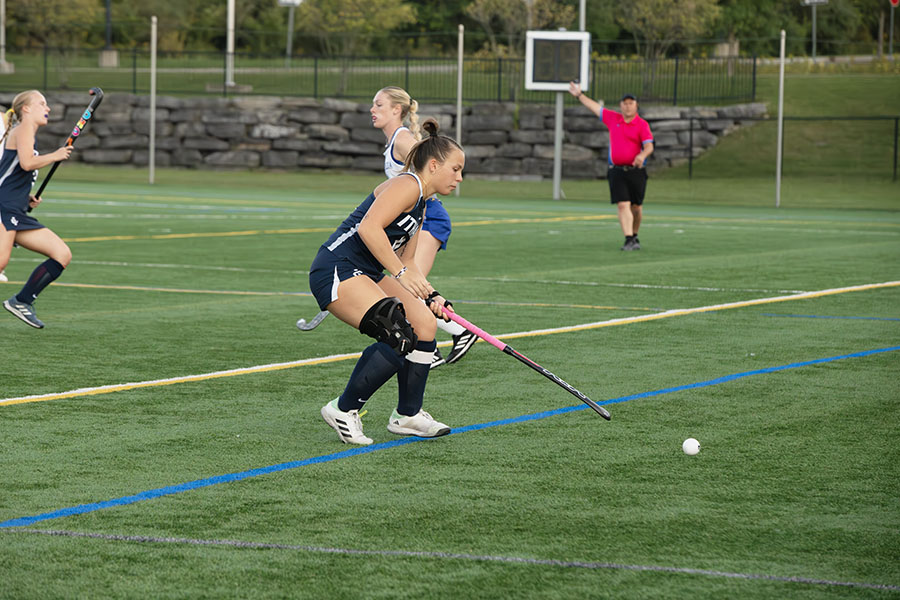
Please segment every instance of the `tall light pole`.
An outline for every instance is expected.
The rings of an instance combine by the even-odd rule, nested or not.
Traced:
[[[295,10],[302,2],[302,0],[278,0],[279,6],[288,7],[289,9],[288,15],[287,34],[285,57],[285,67],[289,68],[291,63],[292,47],[293,45],[292,40],[294,29],[294,18]]]
[[[817,52],[817,40],[816,36],[817,26],[816,20],[817,16],[816,11],[817,5],[824,5],[828,3],[828,0],[803,0],[803,4],[807,6],[811,6],[812,33],[812,57],[815,61]]]
[[[235,7],[235,0],[227,0],[226,48],[225,83],[226,88],[235,86],[234,75],[234,51]]]
[[[106,17],[105,40],[105,49],[111,49],[111,0],[106,0]]]
[[[118,67],[118,52],[112,46],[111,10],[111,0],[105,0],[105,47],[100,51],[99,58],[99,65],[102,67]]]
[[[14,67],[12,63],[7,63],[6,58],[6,33],[5,29],[6,23],[6,0],[0,0],[0,73],[14,73]]]

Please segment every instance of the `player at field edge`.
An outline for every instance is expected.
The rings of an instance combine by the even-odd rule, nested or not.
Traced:
[[[40,205],[42,199],[31,194],[31,190],[37,178],[39,169],[70,158],[72,147],[64,146],[51,153],[40,155],[37,150],[36,137],[38,129],[48,123],[50,108],[43,94],[36,90],[29,90],[16,95],[8,112],[9,123],[0,143],[2,147],[0,158],[0,270],[4,270],[10,259],[12,249],[15,244],[48,257],[34,270],[21,290],[3,303],[5,309],[30,326],[43,329],[44,323],[35,316],[33,305],[39,294],[52,282],[58,278],[71,261],[71,250],[59,236],[32,217],[28,211]]]
[[[441,315],[446,300],[436,292],[418,266],[416,256],[427,199],[436,194],[447,195],[461,182],[465,159],[464,151],[452,138],[438,134],[438,123],[430,118],[422,125],[428,136],[411,148],[401,174],[382,183],[356,208],[320,248],[310,268],[309,284],[320,308],[376,340],[362,352],[343,393],[320,409],[322,417],[338,434],[343,443],[369,445],[374,440],[364,435],[359,413],[369,398],[385,383],[396,375],[398,380],[399,401],[386,426],[391,433],[431,438],[446,435],[451,429],[422,409],[424,393],[435,348],[436,317]],[[392,276],[385,276],[385,268]]]
[[[654,151],[653,137],[649,125],[638,113],[638,102],[635,95],[627,93],[622,96],[619,104],[620,112],[606,109],[602,100],[596,101],[585,95],[577,82],[569,82],[569,92],[584,106],[600,118],[609,131],[610,146],[608,156],[608,183],[610,191],[610,202],[617,205],[617,216],[626,241],[620,250],[626,251],[639,250],[641,246],[638,237],[638,232],[642,219],[642,210],[648,177],[645,168],[645,161]]]
[[[403,88],[388,86],[378,91],[374,97],[370,111],[373,126],[385,135],[386,143],[384,167],[385,175],[390,179],[403,172],[405,160],[411,149],[422,138],[418,120],[418,104]],[[452,228],[450,216],[439,199],[434,196],[427,199],[425,207],[425,215],[416,250],[416,262],[423,275],[427,277],[431,271],[438,252],[446,249]],[[436,348],[431,368],[454,363],[464,356],[478,338],[456,323],[441,319],[437,321],[439,328],[452,336],[453,343],[450,352],[445,359]]]
[[[10,117],[5,107],[0,106],[0,139],[4,138],[8,125],[8,121]],[[0,269],[0,283],[8,282],[8,278],[5,273],[5,269]]]

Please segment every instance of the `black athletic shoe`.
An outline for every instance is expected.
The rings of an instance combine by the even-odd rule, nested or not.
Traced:
[[[633,237],[627,237],[624,244],[619,250],[626,251],[631,251],[640,248],[639,244],[635,249],[635,241]]]
[[[459,360],[468,351],[478,338],[475,334],[467,330],[457,336],[453,336],[453,344],[452,349],[446,360],[446,364],[451,364]]]
[[[33,306],[30,304],[19,302],[15,296],[3,302],[3,305],[7,310],[30,326],[36,328],[44,328],[44,323],[36,317]]]
[[[641,246],[637,235],[633,235],[633,250],[640,250]]]
[[[429,368],[432,369],[436,368],[442,365],[447,364],[439,349],[435,347],[434,355],[431,363]]]

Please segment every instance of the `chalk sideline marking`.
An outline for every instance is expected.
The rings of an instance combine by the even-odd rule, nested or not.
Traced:
[[[900,281],[885,282],[807,292],[785,296],[758,299],[686,309],[676,309],[652,314],[621,318],[572,326],[497,335],[500,339],[512,339],[578,331],[650,321],[680,316],[745,307],[764,304],[814,298],[845,293],[900,286]],[[124,391],[140,388],[193,382],[216,378],[257,373],[308,365],[358,358],[362,353],[354,353],[235,369],[210,373],[133,383],[117,384],[46,394],[0,399],[0,407],[17,404],[52,400]],[[446,346],[450,342],[443,342],[437,346]]]
[[[217,546],[244,549],[277,550],[342,555],[487,562],[595,570],[606,569],[614,570],[658,572],[749,580],[758,580],[815,585],[900,591],[900,586],[859,582],[830,580],[793,576],[781,576],[753,573],[743,573],[694,568],[654,565],[640,565],[587,561],[573,561],[497,555],[486,555],[433,551],[377,550],[257,542],[223,539],[206,539],[109,534],[56,530],[21,529],[8,531],[48,536],[95,539],[143,544],[169,544],[207,546]]]
[[[0,529],[14,527],[24,527],[38,522],[93,512],[109,508],[126,505],[212,486],[333,461],[415,443],[435,443],[435,438],[406,437],[367,446],[357,446],[340,452],[220,475],[144,491],[136,494],[104,501],[74,506],[36,515],[15,518],[0,522]],[[895,346],[793,363],[727,375],[704,381],[645,392],[597,402],[601,405],[614,404],[687,390],[708,387],[752,376],[771,373],[853,358],[857,358],[900,350],[900,346]],[[507,425],[539,420],[588,408],[584,403],[573,406],[563,407],[536,413],[454,428],[448,435],[454,435]]]

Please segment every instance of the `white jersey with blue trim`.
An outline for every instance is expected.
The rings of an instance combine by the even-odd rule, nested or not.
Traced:
[[[384,153],[385,160],[384,163],[384,170],[385,174],[388,178],[392,178],[398,175],[403,171],[405,160],[398,162],[394,157],[393,151],[397,135],[403,130],[410,131],[407,127],[401,125],[393,134]]]

